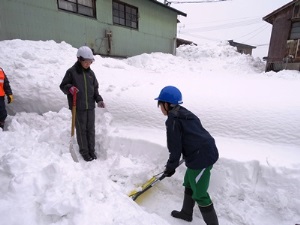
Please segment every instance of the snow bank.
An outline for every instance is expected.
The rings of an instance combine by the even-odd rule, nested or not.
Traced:
[[[185,167],[181,166],[173,177],[162,181],[141,197],[137,204],[127,197],[127,193],[147,180],[153,175],[162,171],[168,156],[165,142],[164,119],[154,100],[163,86],[171,84],[179,86],[183,93],[184,106],[190,109],[200,117],[205,127],[215,136],[221,157],[214,167],[210,190],[221,224],[268,225],[274,224],[287,225],[300,223],[299,201],[300,195],[298,190],[300,177],[299,150],[299,141],[300,103],[296,97],[300,95],[298,71],[283,71],[279,73],[264,73],[260,62],[250,57],[237,54],[228,45],[221,45],[209,48],[205,46],[179,48],[176,56],[161,53],[145,54],[124,60],[118,60],[97,56],[92,68],[96,73],[100,84],[100,91],[107,105],[107,109],[96,109],[96,141],[98,160],[88,163],[81,159],[77,164],[72,161],[69,152],[71,114],[67,107],[66,97],[58,87],[65,72],[75,61],[76,49],[65,43],[14,40],[0,42],[2,67],[9,77],[16,101],[7,106],[10,114],[7,120],[7,131],[0,131],[0,215],[3,224],[41,225],[54,224],[58,225],[117,224],[183,224],[170,216],[170,212],[181,207],[183,190],[182,183]],[[191,224],[204,224],[199,211],[195,207],[194,220]]]

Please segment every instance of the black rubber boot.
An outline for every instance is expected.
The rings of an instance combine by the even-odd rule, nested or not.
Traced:
[[[89,154],[93,160],[96,160],[97,158],[96,154],[94,153],[96,152],[90,152]]]
[[[0,122],[0,129],[1,127],[4,131],[4,125],[5,123],[1,121]]]
[[[173,217],[181,219],[186,221],[191,222],[193,218],[193,210],[195,203],[195,202],[192,198],[192,190],[189,188],[185,188],[185,192],[184,196],[183,205],[181,211],[177,211],[175,210],[171,212],[171,214]]]
[[[218,220],[213,204],[210,205],[206,207],[203,207],[199,206],[199,208],[201,212],[203,219],[207,225],[219,225]]]
[[[88,154],[83,154],[82,156],[85,161],[91,161],[94,159]]]

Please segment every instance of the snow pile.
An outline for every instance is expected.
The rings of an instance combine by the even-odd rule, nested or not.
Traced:
[[[225,70],[232,70],[236,72],[239,70],[239,74],[243,73],[252,72],[263,72],[265,69],[265,63],[258,58],[254,59],[252,56],[238,53],[236,47],[231,46],[226,42],[219,42],[216,47],[211,44],[206,44],[198,46],[194,46],[186,45],[180,46],[177,50],[177,56],[180,56],[190,61],[195,61],[198,63],[202,63],[206,70],[216,70],[216,67]],[[216,65],[212,68],[208,68],[214,63]],[[205,67],[208,63],[209,67]]]
[[[198,46],[184,45],[177,48],[176,56],[169,54],[158,53],[144,54],[132,57],[126,60],[131,65],[136,67],[161,73],[167,73],[171,72],[176,73],[188,73],[186,72],[202,73],[208,71],[212,73],[220,72],[225,73],[244,73],[263,72],[265,68],[265,64],[258,58],[254,59],[252,56],[246,55],[242,55],[236,51],[236,48],[231,46],[227,43],[220,43],[216,46],[207,44]],[[211,65],[215,65],[212,68]]]

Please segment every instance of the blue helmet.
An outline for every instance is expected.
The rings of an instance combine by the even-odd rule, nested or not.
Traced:
[[[169,103],[176,105],[181,104],[183,103],[182,99],[182,95],[179,89],[173,86],[165,86],[161,91],[159,95],[155,100],[161,101]]]

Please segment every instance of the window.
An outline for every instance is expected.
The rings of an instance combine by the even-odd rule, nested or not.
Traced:
[[[58,6],[58,8],[64,10],[78,14],[79,14],[91,17],[96,18],[96,8],[95,1],[97,0],[57,0]]]
[[[131,28],[136,29],[138,29],[138,8],[132,6],[118,1],[113,1],[113,24],[115,24]]]
[[[300,7],[300,3],[296,3],[294,6],[293,13],[293,18],[300,18],[300,9],[299,11]]]
[[[293,40],[300,39],[300,22],[293,22],[291,28],[290,34],[290,38],[288,39]]]
[[[299,60],[300,56],[300,39],[296,40],[288,40],[287,43],[287,49],[286,56],[289,57],[298,58]]]

